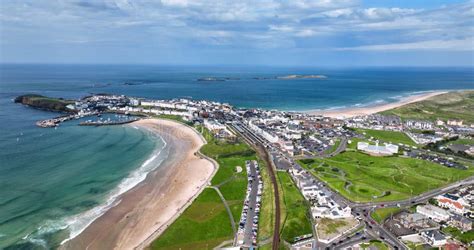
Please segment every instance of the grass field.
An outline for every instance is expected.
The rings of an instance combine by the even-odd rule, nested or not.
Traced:
[[[474,241],[474,230],[472,230],[462,233],[459,229],[452,227],[447,227],[442,229],[442,231],[447,234],[452,236],[452,237],[457,239],[464,243],[469,243],[473,241]]]
[[[258,237],[259,241],[262,241],[272,237],[274,229],[274,221],[275,217],[274,194],[268,171],[263,162],[259,161],[259,165],[261,166],[261,173],[263,181],[263,190],[261,207],[261,211],[259,220]]]
[[[360,244],[361,248],[364,249],[371,249],[386,250],[390,249],[386,244],[378,240],[372,240],[367,243],[364,243]]]
[[[285,172],[277,172],[278,178],[281,185],[283,191],[282,195],[286,209],[286,217],[282,228],[281,235],[282,239],[288,242],[293,243],[295,237],[303,235],[312,233],[312,225],[309,216],[309,206],[302,195],[293,182],[289,174]]]
[[[400,143],[412,146],[418,145],[405,134],[401,132],[393,131],[374,130],[366,129],[356,129],[357,132],[361,134],[366,133],[364,134],[368,137],[374,137],[374,138],[384,142],[387,142],[396,144]]]
[[[225,208],[216,191],[212,189],[205,189],[198,197],[174,223],[156,240],[150,245],[151,249],[211,249],[226,240],[233,239],[233,232],[230,220]],[[201,132],[206,139],[208,143],[201,148],[202,153],[216,160],[219,165],[219,170],[211,181],[212,185],[218,186],[221,192],[228,203],[231,209],[234,219],[238,225],[246,192],[247,182],[245,167],[245,161],[257,159],[254,151],[246,144],[242,142],[232,143],[217,140],[206,130],[201,127],[196,128]],[[244,170],[240,173],[236,172],[236,166],[241,166]]]
[[[323,159],[316,159],[312,162],[308,161],[300,161],[301,165],[312,172],[316,176],[327,182],[330,187],[337,191],[350,200],[363,202],[374,201],[387,201],[405,199],[412,195],[416,195],[461,179],[467,178],[473,174],[474,169],[460,170],[448,168],[437,164],[422,160],[410,158],[396,157],[374,157],[361,153],[352,151],[342,153],[331,158]]]
[[[163,114],[159,114],[161,115],[155,115],[154,117],[162,119],[172,120],[189,125],[193,124],[192,123],[192,122],[185,121],[181,116],[175,115]]]
[[[212,189],[205,189],[193,203],[164,233],[164,234],[152,243],[151,249],[203,249],[215,246],[219,244],[230,237],[233,233],[227,212],[216,191]]]
[[[410,104],[380,113],[390,115],[396,115],[405,120],[408,119],[429,120],[434,121],[437,119],[441,119],[445,121],[449,119],[461,119],[468,123],[474,123],[474,105],[474,91],[464,91],[460,92],[453,92],[430,98],[423,101]]]
[[[396,207],[393,207],[389,208],[379,208],[374,211],[371,215],[372,218],[379,223],[381,223],[387,218],[396,213],[400,211],[400,208]]]

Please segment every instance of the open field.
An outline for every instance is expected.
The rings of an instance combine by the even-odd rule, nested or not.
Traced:
[[[434,121],[437,119],[441,119],[445,121],[449,119],[463,120],[467,123],[474,123],[474,113],[471,111],[474,110],[474,91],[463,91],[459,92],[452,92],[444,94],[418,102],[409,104],[393,109],[381,112],[381,114],[396,115],[405,120],[410,119],[429,120]]]
[[[400,211],[400,208],[396,207],[392,207],[388,208],[379,208],[374,211],[371,215],[372,218],[379,223],[381,223],[387,218],[396,213]]]
[[[302,195],[293,182],[289,174],[285,172],[277,172],[278,178],[283,190],[282,195],[286,209],[286,217],[283,224],[282,231],[281,235],[282,239],[288,242],[293,243],[295,237],[303,235],[312,233],[312,225],[309,216],[309,204],[307,204]]]
[[[261,208],[260,219],[259,217],[258,240],[260,241],[265,240],[270,238],[273,236],[275,213],[274,215],[275,210],[274,199],[274,194],[268,170],[265,166],[263,161],[259,161],[260,168],[263,181],[263,190]]]
[[[386,250],[390,249],[386,244],[378,240],[372,240],[367,243],[364,243],[360,244],[360,247],[363,249],[371,249]]]
[[[333,238],[356,226],[359,223],[353,218],[343,218],[337,219],[321,218],[316,220],[318,238],[328,240]]]
[[[374,138],[384,142],[387,142],[395,144],[401,143],[406,145],[415,146],[417,145],[414,141],[410,139],[407,135],[402,132],[392,131],[375,130],[365,129],[356,129],[357,132],[361,134],[365,134],[367,138],[368,137],[374,137]]]
[[[212,189],[205,189],[192,204],[158,239],[154,241],[150,247],[152,249],[199,249],[215,246],[219,244],[223,241],[231,238],[232,234],[232,230],[228,215],[223,204],[220,199],[216,191]]]
[[[156,240],[151,244],[151,249],[195,249],[212,248],[224,241],[233,239],[233,231],[231,225],[230,219],[220,198],[215,190],[211,189],[206,189],[203,193],[199,195],[195,202]],[[218,187],[229,205],[233,216],[237,224],[240,218],[246,191],[247,181],[245,167],[245,161],[257,159],[254,151],[246,144],[242,142],[232,143],[217,140],[204,128],[198,126],[198,129],[209,143],[202,147],[200,152],[216,160],[219,165],[219,170],[211,181],[211,184]],[[243,170],[240,174],[236,172],[236,166],[241,166]]]
[[[174,120],[175,121],[189,125],[193,124],[192,123],[192,122],[185,121],[181,116],[175,115],[161,114],[159,115],[155,115],[154,117],[162,119]]]
[[[473,241],[474,241],[474,230],[472,230],[462,233],[459,229],[452,227],[448,226],[450,227],[443,228],[443,230],[442,231],[447,234],[452,236],[452,237],[457,239],[464,243],[469,243]]]
[[[325,181],[332,188],[350,200],[362,202],[377,201],[388,201],[405,199],[413,195],[417,195],[432,189],[443,186],[455,181],[469,177],[473,174],[474,169],[462,170],[448,168],[437,164],[422,160],[402,157],[375,157],[357,152],[345,152],[331,158],[323,159],[312,159],[315,161],[300,161],[301,165],[312,172],[316,176]]]

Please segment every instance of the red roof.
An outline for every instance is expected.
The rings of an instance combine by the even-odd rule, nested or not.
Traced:
[[[449,203],[453,205],[457,208],[459,209],[463,209],[464,208],[462,204],[456,201],[453,201],[449,199],[445,198],[441,198],[437,200],[439,201],[437,202],[445,203]]]

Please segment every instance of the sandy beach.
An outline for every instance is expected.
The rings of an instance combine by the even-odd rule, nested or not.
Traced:
[[[217,166],[212,161],[202,158],[196,153],[205,142],[201,136],[191,128],[173,121],[153,119],[145,119],[133,123],[133,125],[158,133],[166,142],[169,149],[169,156],[157,169],[150,173],[144,181],[129,191],[121,195],[119,204],[109,210],[95,221],[78,236],[62,245],[62,249],[141,249],[150,244],[152,240],[158,236],[175,220],[206,186],[217,170]]]
[[[447,93],[447,91],[434,91],[417,95],[413,95],[405,98],[397,102],[384,104],[375,106],[354,108],[341,109],[325,110],[311,110],[306,112],[315,115],[322,115],[327,117],[338,118],[348,118],[356,116],[368,115],[399,107],[408,104],[421,101],[441,94]]]

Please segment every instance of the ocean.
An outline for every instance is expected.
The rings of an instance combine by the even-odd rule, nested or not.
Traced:
[[[0,248],[21,249],[45,249],[57,247],[62,241],[76,235],[117,201],[116,197],[143,180],[147,173],[166,159],[167,150],[165,142],[160,138],[132,126],[86,127],[77,126],[78,121],[67,122],[55,129],[38,128],[34,125],[37,120],[55,117],[56,113],[37,110],[13,103],[15,97],[22,94],[33,93],[56,97],[77,98],[94,93],[109,93],[160,99],[181,98],[205,99],[229,103],[237,107],[275,109],[297,111],[365,106],[393,102],[410,95],[432,90],[474,89],[474,68],[293,68],[209,66],[107,65],[55,65],[1,64],[0,72]],[[293,74],[324,74],[327,79],[304,79],[282,80],[274,77]],[[229,77],[228,81],[196,81],[204,77]]]

